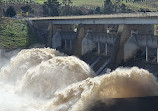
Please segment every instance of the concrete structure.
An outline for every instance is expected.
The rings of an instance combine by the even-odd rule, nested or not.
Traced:
[[[52,48],[56,49],[69,55],[72,55],[74,52],[74,45],[76,37],[76,32],[72,31],[63,31],[60,29],[58,29],[52,40],[52,44],[53,42],[52,47]]]
[[[131,50],[132,51],[133,49],[133,53],[135,49],[136,51],[138,48],[142,50],[143,51],[145,51],[145,56],[146,54],[145,58],[147,63],[149,60],[149,56],[150,56],[152,52],[155,52],[156,57],[155,55],[156,61],[158,64],[158,37],[151,36],[145,35],[133,35],[129,41],[129,43],[127,42],[129,44],[131,44],[131,43],[135,45]],[[149,53],[150,51],[151,53]]]
[[[77,30],[77,39],[75,45],[75,49],[78,49],[76,50],[75,50],[74,55],[78,56],[79,58],[82,54],[82,41],[86,35],[89,29],[90,30],[91,30],[95,33],[106,33],[107,31],[107,26],[102,24],[103,25],[93,25],[91,24],[87,25],[79,24]]]
[[[114,45],[115,39],[116,39],[116,35],[112,34],[105,33],[101,32],[103,33],[93,33],[93,31],[91,30],[89,30],[86,35],[84,39],[82,41],[82,55],[83,55],[89,52],[90,51],[94,50],[94,48],[97,48],[97,51],[98,55],[102,53],[105,53],[106,57],[108,54],[108,44],[110,45]]]
[[[119,24],[117,25],[122,24],[158,24],[158,19],[157,21],[158,16],[158,12],[145,12],[147,13],[141,12],[143,13],[121,13],[117,14],[101,15],[92,15],[76,16],[68,16],[52,17],[47,17],[33,18],[29,18],[30,21],[31,20],[35,21],[40,20],[51,20],[53,24],[116,24],[114,25]],[[28,19],[24,19],[27,20],[28,20]]]
[[[99,75],[100,72],[105,72],[104,69],[107,65],[106,61],[100,64],[101,61],[107,60],[107,57],[103,60],[101,56],[110,57],[109,63],[113,65],[109,66],[111,68],[117,67],[121,63],[130,58],[135,56],[138,51],[134,49],[130,49],[134,45],[138,47],[146,47],[146,61],[148,61],[148,47],[153,48],[158,50],[157,43],[157,39],[154,38],[154,24],[158,24],[158,12],[152,13],[137,13],[123,14],[101,15],[97,15],[75,16],[53,17],[35,18],[31,18],[27,19],[30,24],[38,34],[41,38],[45,38],[46,46],[55,48],[63,52],[68,52],[69,56],[72,54],[76,56],[81,57],[89,53],[97,55],[93,62],[89,60],[89,64],[96,69]],[[98,64],[102,69],[96,68]],[[131,40],[135,41],[131,46]],[[157,63],[158,61],[158,51],[157,53]],[[130,38],[136,36],[136,38],[132,39]],[[85,58],[90,59],[86,55]]]

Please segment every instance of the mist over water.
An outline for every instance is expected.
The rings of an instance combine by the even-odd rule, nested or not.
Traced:
[[[10,110],[10,109],[15,111],[19,110],[20,111],[22,108],[22,111],[26,110],[27,111],[26,109],[31,109],[35,106],[44,102],[45,104],[52,98],[55,91],[64,88],[73,83],[86,79],[86,78],[94,76],[94,73],[86,63],[73,56],[67,56],[55,50],[47,48],[41,49],[35,48],[37,49],[31,49],[23,50],[18,53],[16,57],[11,58],[10,62],[8,65],[1,68],[0,77],[1,83],[3,87],[0,89],[0,98],[4,98],[5,99],[1,99],[2,103],[7,100],[6,105],[2,105],[2,109]],[[30,100],[34,101],[32,105],[30,101]],[[37,106],[37,110],[42,110],[40,109]],[[11,106],[15,106],[12,109]],[[14,104],[10,106],[9,104]]]
[[[109,74],[107,74],[100,76],[94,77],[94,73],[91,69],[86,63],[75,57],[71,56],[67,56],[53,49],[47,48],[34,48],[20,51],[15,57],[11,58],[9,64],[1,68],[0,77],[0,111],[88,111],[88,107],[90,107],[95,101],[99,100],[103,100],[111,98],[117,98],[138,97],[153,96],[158,95],[158,84],[155,77],[150,73],[144,69],[140,69],[136,67],[130,68],[119,68]]]
[[[11,51],[7,51],[3,49],[0,49],[0,69],[4,66],[8,64],[11,57],[16,56],[16,54],[21,50],[19,49]]]

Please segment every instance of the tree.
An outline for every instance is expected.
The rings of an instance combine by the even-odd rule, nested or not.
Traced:
[[[113,5],[113,9],[115,10],[112,10],[116,13],[120,12],[121,11],[120,7],[122,3],[122,1],[118,0],[114,2]]]
[[[128,7],[120,0],[117,1],[113,3],[114,10],[112,10],[116,13],[119,13],[132,12],[129,8],[128,10]]]
[[[70,0],[63,0],[63,2],[62,2],[64,6],[70,5],[69,6],[73,3],[71,0]]]
[[[123,13],[126,12],[126,5],[122,3],[120,7],[122,13],[123,11]]]
[[[63,15],[72,15],[72,7],[68,5],[64,6],[62,6],[61,9],[60,14]]]
[[[95,11],[93,12],[96,14],[101,14],[101,8],[100,7],[96,7]]]
[[[32,9],[31,8],[29,5],[27,5],[20,8],[24,11],[23,12],[27,13],[25,12],[27,12]]]
[[[83,13],[81,9],[74,9],[72,12],[73,15],[83,15]]]
[[[10,17],[14,17],[16,14],[16,13],[15,9],[11,6],[9,6],[6,11],[6,15]]]
[[[142,12],[150,12],[150,10],[145,8],[146,9],[142,8],[141,8],[137,11]]]
[[[104,13],[106,14],[113,13],[113,5],[111,1],[112,0],[105,0],[104,3]]]
[[[24,13],[28,12],[33,13],[34,13],[34,11],[31,7],[30,5],[26,5],[22,7],[21,8]]]
[[[2,10],[1,6],[2,4],[2,0],[0,0],[0,16],[2,16]]]
[[[59,9],[60,5],[58,1],[56,0],[47,0],[47,2],[44,2],[43,9],[43,14],[46,16],[59,16]]]
[[[72,15],[72,4],[71,0],[63,0],[62,4],[63,4],[62,8],[61,9],[61,15]]]

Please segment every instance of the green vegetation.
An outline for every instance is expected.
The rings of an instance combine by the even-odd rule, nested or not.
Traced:
[[[144,10],[157,11],[158,9],[158,1],[152,0],[111,0],[111,1],[114,5],[117,2],[122,2],[127,8],[132,10],[135,11],[139,11],[143,9]],[[90,9],[94,8],[99,7],[103,8],[104,4],[104,1],[106,0],[71,0],[72,2],[72,6],[76,6],[85,7],[87,10],[87,8]],[[47,1],[47,0],[30,0],[36,2],[36,3],[45,4],[43,3]],[[70,1],[68,0],[58,0],[60,4],[62,4],[63,6],[63,1]],[[21,0],[23,3],[23,1],[27,2],[31,1],[29,0]],[[16,2],[19,0],[12,0],[12,2]],[[6,0],[4,0],[6,1],[8,1]],[[11,0],[8,0],[9,1]]]
[[[9,17],[13,17],[17,14],[16,13],[15,9],[11,6],[9,6],[6,11],[5,14],[5,15]]]
[[[60,5],[58,1],[56,0],[46,0],[48,1],[44,3],[43,8],[43,12],[45,16],[59,16],[59,7]]]
[[[0,46],[1,48],[12,49],[22,47],[26,47],[34,42],[34,43],[38,41],[37,40],[33,40],[32,38],[34,38],[35,37],[31,36],[30,31],[27,25],[27,22],[25,21],[16,20],[6,19],[6,17],[4,21],[4,18],[0,23]],[[30,39],[31,38],[31,41]]]
[[[2,8],[1,10],[2,5],[1,7],[2,3],[2,0],[0,0],[0,18],[2,14]]]
[[[35,1],[41,4],[42,4],[47,0],[37,0]]]
[[[146,1],[146,2],[125,2],[124,0],[123,2],[128,8],[132,9],[133,11],[141,11],[142,9],[146,11],[157,11],[158,10],[158,4],[156,4],[156,2],[153,3],[154,2]],[[154,4],[155,3],[155,4]],[[157,5],[157,6],[156,6]]]
[[[29,12],[33,13],[34,11],[30,5],[26,5],[22,7],[21,8],[21,9],[24,13]]]
[[[109,13],[113,13],[113,5],[111,1],[112,0],[105,0],[104,3],[104,13],[109,14]]]
[[[70,0],[72,1],[72,5],[77,6],[85,6],[90,8],[91,7],[98,7],[96,6],[102,7],[104,3],[104,0]],[[47,0],[37,0],[35,1],[39,3],[43,3]],[[57,0],[61,3],[64,1],[62,0]]]
[[[158,1],[152,0],[148,0],[150,1],[146,0],[147,1],[138,0],[128,1],[130,0],[111,0],[113,4],[114,3],[117,2],[121,2],[126,5],[128,9],[130,9],[134,11],[140,11],[141,9],[153,11],[157,11],[158,9]],[[104,1],[106,0],[70,0],[72,1],[72,5],[75,6],[83,6],[87,8],[91,8],[102,7],[104,6]],[[47,0],[37,0],[35,1],[41,4],[42,4]],[[58,0],[62,5],[63,0]]]

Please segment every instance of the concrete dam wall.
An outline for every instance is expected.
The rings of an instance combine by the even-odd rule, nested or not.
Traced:
[[[37,21],[28,21],[33,28],[33,29],[41,39],[42,38],[46,47],[51,47],[65,53],[69,55],[74,55],[82,59],[86,62],[94,69],[97,74],[100,74],[107,71],[107,68],[113,69],[123,62],[127,61],[127,60],[132,58],[136,56],[138,49],[139,51],[141,47],[144,47],[157,48],[157,38],[152,36],[154,36],[154,32],[153,25],[112,25],[94,24],[96,25],[90,24],[73,24],[58,24],[54,24],[49,20],[41,20]],[[146,49],[146,55],[148,55],[148,49]],[[146,56],[146,61],[148,58],[148,56]],[[132,35],[136,35],[135,37]]]

